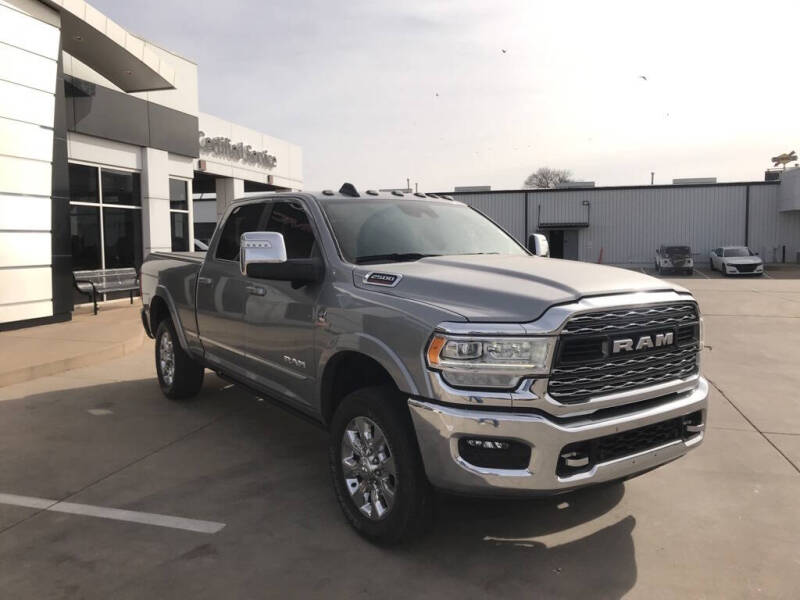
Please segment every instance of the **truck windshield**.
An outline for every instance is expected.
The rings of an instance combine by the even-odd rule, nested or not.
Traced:
[[[429,256],[478,254],[526,255],[526,251],[501,229],[481,214],[462,204],[406,199],[392,201],[373,199],[322,199],[321,204],[331,225],[344,258],[352,263],[412,261]]]
[[[724,249],[724,257],[747,257],[751,255],[749,249],[742,247],[738,247],[734,248],[730,248]]]
[[[682,256],[689,255],[691,252],[689,246],[669,246],[665,248],[665,253],[669,255],[678,255]]]

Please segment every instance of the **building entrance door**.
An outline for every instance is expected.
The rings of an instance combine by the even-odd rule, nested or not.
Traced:
[[[549,230],[548,235],[548,239],[550,250],[550,254],[551,258],[564,258],[564,230]]]
[[[579,233],[578,229],[550,229],[548,232],[548,239],[550,247],[550,256],[553,258],[560,258],[572,260],[579,260],[579,249],[578,245]]]
[[[570,229],[568,230],[564,230],[563,247],[563,258],[571,260],[579,260],[578,242],[579,230],[575,229]]]

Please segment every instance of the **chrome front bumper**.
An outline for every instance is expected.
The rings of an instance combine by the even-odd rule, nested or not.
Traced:
[[[646,403],[642,408],[631,407],[629,411],[605,418],[592,415],[557,421],[543,415],[448,407],[414,399],[408,401],[427,476],[435,487],[456,492],[482,495],[503,494],[546,494],[628,477],[649,470],[678,458],[703,441],[707,407],[708,385],[705,379],[700,377],[695,388],[678,394],[659,404]],[[564,477],[556,473],[561,450],[569,444],[598,438],[693,414],[702,411],[702,420],[697,433],[638,453],[593,465],[589,470]],[[525,443],[532,448],[530,463],[526,469],[498,469],[477,467],[465,461],[459,454],[459,438],[473,436],[483,438],[497,438]]]

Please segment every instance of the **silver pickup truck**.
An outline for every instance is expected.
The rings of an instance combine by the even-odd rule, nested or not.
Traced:
[[[224,213],[206,253],[152,253],[142,266],[143,324],[155,343],[156,371],[165,396],[183,400],[200,393],[205,368],[315,420],[330,431],[329,456],[333,484],[344,515],[357,531],[373,541],[391,543],[421,533],[431,522],[433,489],[473,495],[530,495],[559,493],[594,484],[631,478],[678,458],[703,441],[709,385],[698,371],[703,332],[697,304],[686,288],[632,271],[533,255],[486,217],[464,204],[442,195],[363,192],[346,183],[338,192],[269,194],[235,203]]]

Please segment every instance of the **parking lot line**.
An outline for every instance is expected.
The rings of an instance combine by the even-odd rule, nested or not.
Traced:
[[[200,533],[213,534],[225,527],[225,523],[191,519],[167,515],[111,508],[57,501],[48,499],[0,493],[0,504],[33,508],[47,511],[109,519],[184,530]]]
[[[699,269],[695,269],[695,273],[699,273],[701,275],[706,279],[710,279],[710,277],[703,272],[703,271]]]

